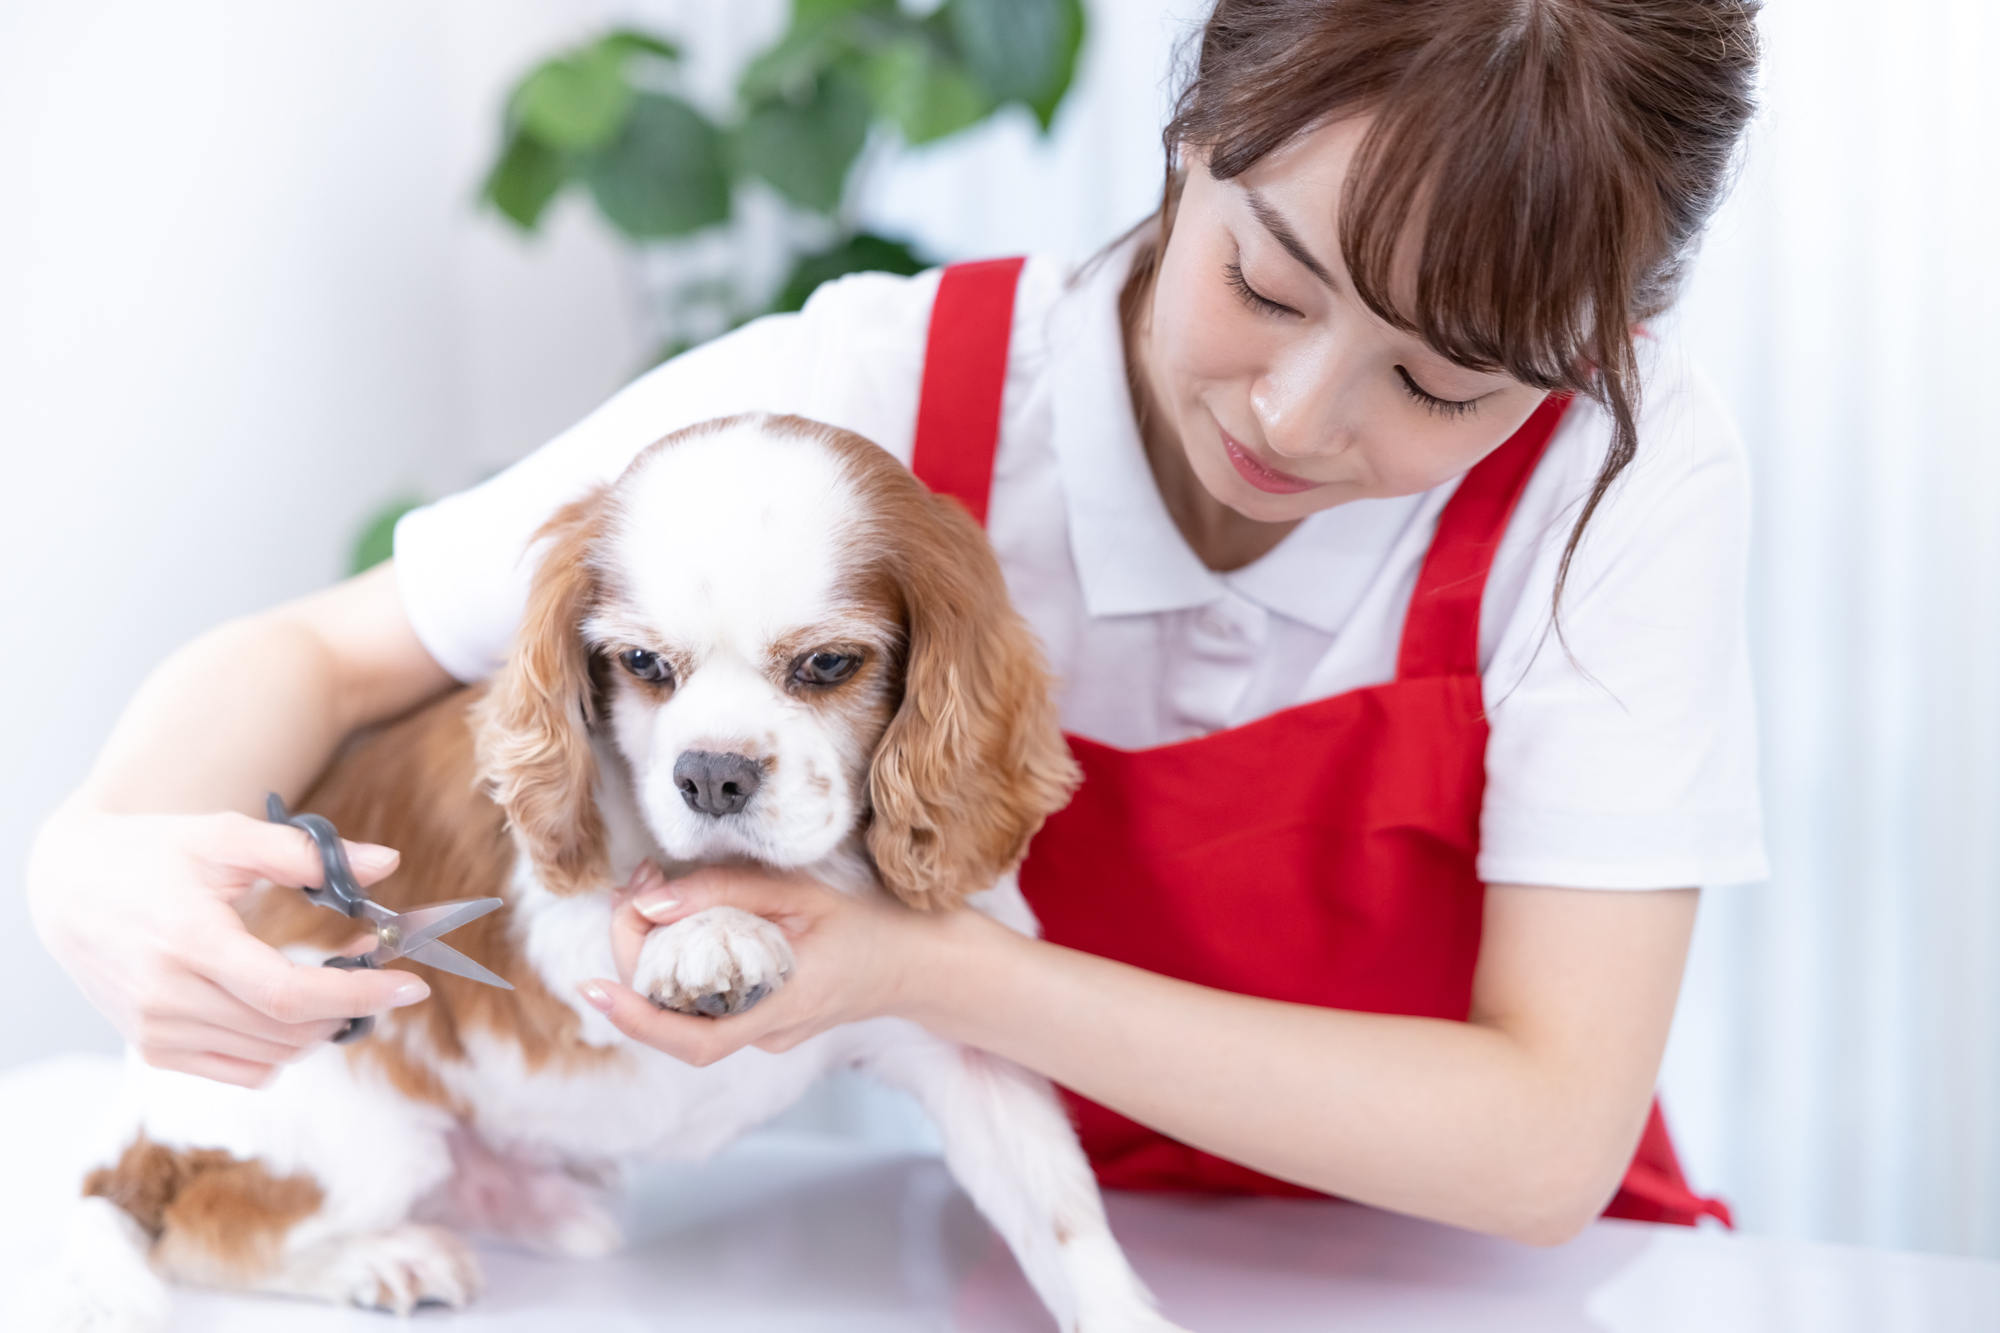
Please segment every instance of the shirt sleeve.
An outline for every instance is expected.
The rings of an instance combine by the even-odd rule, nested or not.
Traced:
[[[749,412],[796,413],[856,431],[907,461],[935,274],[907,278],[865,273],[824,285],[800,314],[767,316],[669,361],[636,380],[575,426],[487,482],[405,515],[395,531],[395,567],[400,597],[415,633],[436,661],[461,682],[484,679],[497,671],[525,609],[533,566],[527,555],[535,534],[561,506],[619,475],[639,450],[676,430],[710,419]]]
[[[1571,566],[1556,626],[1549,605],[1561,553],[1609,437],[1609,425],[1593,406],[1576,427],[1588,441],[1537,483],[1563,493],[1523,507],[1552,516],[1513,559],[1504,544],[1493,577],[1519,592],[1484,673],[1490,728],[1478,869],[1485,882],[1644,890],[1768,879],[1757,777],[1756,735],[1745,627],[1750,498],[1747,458],[1728,414],[1707,382],[1669,353],[1658,354],[1639,422],[1639,454],[1591,520]]]

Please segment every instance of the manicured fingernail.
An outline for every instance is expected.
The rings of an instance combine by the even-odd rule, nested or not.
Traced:
[[[367,874],[387,869],[397,861],[399,855],[394,849],[374,844],[359,844],[348,842],[345,847],[350,867],[360,873]]]
[[[681,906],[680,900],[669,892],[657,891],[642,895],[634,900],[637,910],[648,919],[658,921],[670,915]]]
[[[420,979],[413,978],[398,985],[391,995],[391,1007],[402,1007],[419,1002],[427,998],[430,993],[428,985]]]
[[[612,997],[595,981],[580,984],[578,988],[585,1000],[601,1012],[609,1013],[612,1007]]]

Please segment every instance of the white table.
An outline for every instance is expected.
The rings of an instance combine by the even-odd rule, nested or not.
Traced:
[[[1567,1246],[1544,1251],[1357,1207],[1328,1203],[1116,1195],[1108,1201],[1116,1233],[1172,1318],[1198,1333],[1375,1333],[1946,1333],[2000,1329],[2000,1263],[1604,1221]],[[889,1155],[830,1138],[762,1135],[705,1164],[640,1171],[629,1204],[629,1249],[613,1260],[557,1262],[486,1247],[487,1292],[468,1312],[420,1311],[418,1322],[463,1333],[694,1333],[998,1333],[1052,1328],[1011,1261],[934,1158]],[[54,1248],[51,1219],[76,1187],[85,1126],[117,1080],[116,1062],[76,1057],[0,1075],[0,1313]],[[180,1292],[175,1329],[213,1333],[267,1330],[390,1332],[382,1315],[282,1301]]]

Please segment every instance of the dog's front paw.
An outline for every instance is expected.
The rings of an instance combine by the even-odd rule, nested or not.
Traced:
[[[661,1007],[685,1013],[716,1017],[744,1012],[777,988],[793,969],[793,953],[782,930],[767,920],[730,906],[703,910],[679,922],[654,930],[644,943],[634,978],[634,988]]]

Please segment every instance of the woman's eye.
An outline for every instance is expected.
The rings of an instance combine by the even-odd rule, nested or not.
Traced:
[[[1394,368],[1400,378],[1408,395],[1433,415],[1449,418],[1464,416],[1476,410],[1478,399],[1452,400],[1439,397],[1424,390],[1405,367],[1398,365]]]
[[[1225,275],[1230,286],[1245,303],[1259,312],[1271,314],[1297,314],[1292,308],[1270,299],[1250,286],[1239,263],[1233,262],[1225,266]]]
[[[671,681],[672,673],[670,666],[662,656],[650,651],[634,649],[619,654],[619,663],[625,670],[638,679],[655,683]]]
[[[861,664],[861,656],[830,651],[818,651],[805,656],[798,661],[793,672],[793,679],[807,685],[834,685],[849,678]]]

